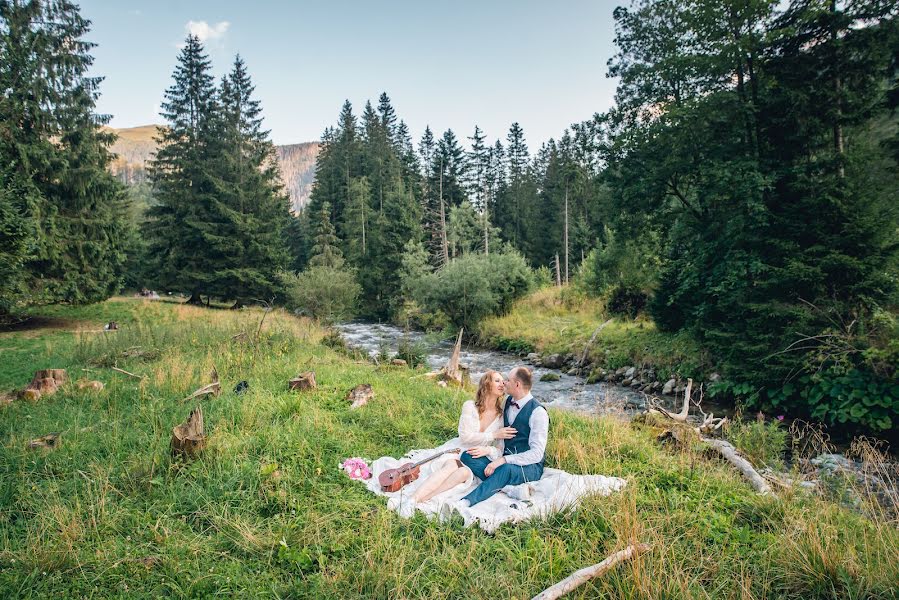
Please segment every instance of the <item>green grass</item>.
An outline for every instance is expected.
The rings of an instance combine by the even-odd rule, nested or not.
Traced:
[[[542,353],[572,353],[579,358],[596,329],[609,318],[599,300],[578,294],[574,289],[542,288],[515,303],[511,311],[503,316],[488,318],[478,325],[478,334],[481,342],[487,345],[510,348],[519,347]],[[677,373],[684,377],[699,377],[709,368],[708,360],[694,340],[684,333],[668,333],[659,331],[651,321],[642,319],[634,321],[626,318],[615,318],[604,327],[589,350],[588,356],[594,364],[613,369],[626,366],[654,367],[660,379]]]
[[[0,334],[4,360],[0,364],[0,390],[26,385],[34,368],[65,366],[74,378],[86,376],[105,382],[103,392],[79,392],[70,386],[33,404],[17,401],[0,409],[0,597],[206,597],[211,596],[317,598],[528,598],[575,570],[596,562],[634,540],[652,544],[649,554],[576,591],[571,598],[891,598],[899,581],[899,535],[894,523],[863,517],[811,496],[758,497],[724,464],[696,452],[668,453],[656,446],[653,430],[638,430],[612,418],[595,419],[554,411],[547,463],[573,472],[618,475],[631,481],[623,493],[586,499],[577,510],[503,528],[493,535],[462,527],[459,519],[447,524],[402,519],[336,467],[347,456],[400,455],[410,448],[435,446],[454,435],[460,406],[472,393],[439,388],[416,372],[353,361],[320,344],[324,332],[313,323],[275,311],[255,337],[262,312],[211,310],[163,303],[117,300],[86,308],[56,308],[49,312],[76,327],[91,328],[115,317],[124,327],[116,334],[48,330]],[[186,464],[169,459],[170,427],[184,420],[195,403],[202,405],[210,443],[200,459]],[[202,385],[213,364],[224,382],[223,395],[185,403],[180,399]],[[343,397],[351,386],[371,382],[376,398],[360,410],[350,411]],[[286,379],[312,368],[320,388],[306,393],[287,392]],[[27,441],[51,431],[62,432],[62,446],[52,451],[28,450]],[[250,381],[250,392],[239,397],[230,390],[241,378]],[[110,371],[111,364],[146,377],[142,382]]]

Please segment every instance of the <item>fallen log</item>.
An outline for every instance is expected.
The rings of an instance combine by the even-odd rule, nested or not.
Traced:
[[[772,489],[767,482],[754,468],[746,459],[740,456],[736,448],[728,442],[723,440],[703,437],[702,441],[706,443],[736,468],[759,494],[764,495],[772,493]]]
[[[178,456],[183,456],[189,458],[196,458],[205,447],[206,443],[206,437],[204,431],[202,408],[198,406],[191,411],[187,420],[183,423],[174,427],[172,433],[171,444],[171,452],[173,457]]]
[[[314,372],[312,371],[301,374],[295,378],[289,380],[288,384],[289,390],[298,390],[302,391],[304,390],[315,389],[317,385]]]
[[[374,397],[374,393],[371,384],[360,384],[349,391],[346,397],[346,401],[351,401],[351,410],[365,405]]]
[[[633,558],[649,550],[650,545],[639,543],[630,545],[624,549],[611,555],[601,562],[579,570],[535,596],[531,600],[554,600],[570,592],[590,580],[601,576],[622,562]]]

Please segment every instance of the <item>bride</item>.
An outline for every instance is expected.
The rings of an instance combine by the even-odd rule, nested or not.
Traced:
[[[503,454],[503,440],[512,438],[516,432],[515,428],[503,427],[503,412],[505,396],[505,383],[501,373],[491,370],[480,378],[475,400],[466,401],[462,406],[458,429],[459,438],[444,444],[449,447],[458,446],[475,458],[486,456],[494,460]],[[469,483],[473,477],[473,472],[459,461],[459,455],[451,454],[437,461],[433,474],[418,487],[402,509],[411,516],[416,504],[426,502],[435,496],[456,486]]]

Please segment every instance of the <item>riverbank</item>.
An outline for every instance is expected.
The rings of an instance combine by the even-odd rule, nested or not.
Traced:
[[[510,312],[503,316],[486,318],[478,327],[476,341],[484,346],[518,353],[524,356],[530,353],[540,354],[540,365],[548,360],[553,364],[572,365],[586,358],[580,368],[588,374],[601,368],[606,373],[596,373],[593,377],[603,377],[622,368],[635,367],[634,373],[652,371],[653,381],[664,383],[671,378],[704,380],[713,376],[713,368],[707,355],[691,337],[682,333],[673,334],[659,331],[650,320],[607,319],[598,300],[579,294],[575,290],[550,287],[541,289],[516,302]],[[626,378],[619,376],[614,380],[621,381]]]
[[[889,598],[899,577],[899,535],[894,517],[839,505],[840,480],[820,494],[799,488],[759,497],[728,465],[692,445],[677,450],[658,446],[654,429],[635,427],[612,417],[593,418],[553,409],[548,464],[576,473],[600,473],[629,479],[625,493],[586,500],[576,511],[501,529],[494,535],[462,528],[460,519],[447,524],[401,519],[336,468],[347,457],[401,456],[409,448],[432,447],[455,435],[459,408],[472,392],[440,388],[416,371],[353,360],[319,343],[324,333],[316,324],[275,310],[264,319],[260,310],[227,311],[124,299],[82,308],[57,307],[45,312],[74,326],[0,333],[0,392],[25,386],[36,368],[61,367],[106,384],[100,392],[67,387],[34,403],[14,399],[0,408],[0,597],[167,596],[287,596],[301,598],[389,597],[394,598],[528,598],[579,568],[593,564],[636,540],[652,546],[643,557],[578,590],[572,597],[670,597]],[[184,464],[169,458],[170,427],[183,421],[196,403],[203,407],[209,443],[199,459]],[[181,400],[204,383],[214,365],[223,383],[222,395],[188,402]],[[359,383],[371,383],[376,396],[366,407],[352,411],[345,400],[347,390]],[[314,369],[319,388],[308,392],[288,392],[287,379]],[[60,432],[60,446],[45,450],[28,449],[28,441],[51,432]],[[97,332],[110,319],[120,322],[116,333]],[[110,370],[113,365],[143,378],[137,379]],[[247,392],[234,391],[240,380],[249,383]]]

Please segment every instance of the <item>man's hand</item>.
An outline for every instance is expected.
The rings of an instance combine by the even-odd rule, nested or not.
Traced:
[[[510,427],[504,427],[495,431],[493,435],[494,439],[510,439],[514,437],[517,432],[516,428]]]
[[[492,448],[488,446],[478,446],[467,450],[466,452],[474,458],[480,458],[486,456],[491,452]]]
[[[491,476],[498,467],[506,463],[505,457],[502,457],[488,464],[484,471],[484,472],[487,477]]]

